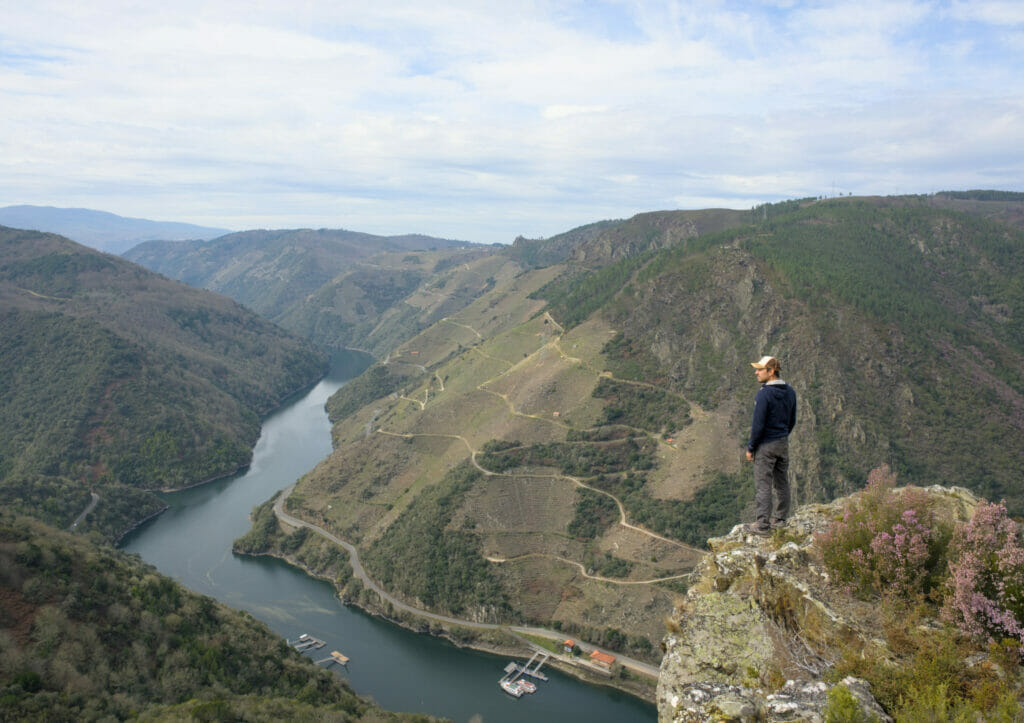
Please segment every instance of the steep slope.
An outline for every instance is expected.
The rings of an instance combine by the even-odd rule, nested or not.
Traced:
[[[686,596],[679,599],[668,621],[657,696],[661,723],[728,720],[787,721],[893,721],[908,723],[930,720],[1018,721],[1024,711],[1024,674],[1016,635],[974,635],[948,615],[954,588],[968,584],[978,592],[970,610],[982,620],[987,587],[979,581],[987,575],[953,575],[968,566],[957,541],[973,536],[965,529],[984,529],[983,540],[1010,539],[1006,524],[995,530],[991,509],[961,487],[894,487],[895,480],[884,468],[876,471],[868,490],[826,504],[802,505],[770,539],[745,533],[742,526],[709,541],[710,551],[698,566]],[[866,573],[864,578],[843,573],[851,568]]]
[[[795,477],[801,499],[828,499],[862,486],[868,469],[886,461],[910,482],[960,484],[996,500],[1004,496],[1016,512],[1024,511],[1024,498],[1014,453],[1024,441],[1024,258],[1024,233],[972,216],[883,201],[851,201],[820,202],[763,224],[710,239],[707,249],[676,247],[649,258],[607,309],[607,318],[624,332],[614,347],[612,370],[648,379],[660,373],[666,384],[713,414],[729,416],[737,439],[743,439],[751,384],[744,363],[766,352],[782,358],[784,375],[801,395],[801,417],[795,439]]]
[[[225,298],[170,281],[119,258],[102,254],[54,235],[0,228],[0,367],[4,380],[0,393],[0,492],[6,505],[41,516],[55,525],[66,526],[87,506],[90,491],[100,494],[101,502],[82,525],[112,537],[160,507],[158,499],[140,491],[179,487],[227,474],[247,464],[259,429],[259,418],[293,392],[317,379],[325,367],[325,358],[304,343]]]
[[[526,267],[541,268],[561,263],[570,262],[592,270],[648,250],[668,247],[695,237],[720,231],[751,222],[752,212],[727,209],[707,209],[692,211],[664,211],[639,214],[627,220],[603,221],[579,227],[546,239],[526,239],[520,236],[504,253]]]
[[[302,230],[252,231],[232,234],[207,242],[172,243],[158,242],[143,244],[125,254],[127,258],[173,278],[229,296],[269,319],[323,346],[333,348],[374,346],[368,336],[382,320],[380,316],[417,289],[424,280],[446,268],[492,252],[487,248],[466,243],[417,235],[385,237],[342,230]],[[406,317],[416,315],[409,308],[392,310]]]
[[[567,336],[554,319],[539,313],[544,303],[528,296],[560,272],[559,267],[525,272],[507,261],[509,268],[496,275],[494,287],[472,303],[408,340],[328,403],[335,425],[336,452],[303,480],[287,501],[288,509],[358,544],[365,566],[375,578],[408,602],[479,621],[512,620],[557,621],[564,632],[654,661],[663,612],[699,552],[684,544],[629,525],[610,490],[630,479],[633,466],[654,464],[672,451],[651,429],[686,423],[685,403],[650,392],[667,408],[650,421],[624,413],[616,426],[602,426],[604,402],[593,393],[630,400],[649,391],[602,387],[600,349],[608,337],[609,327],[596,324]]]
[[[1015,456],[1024,441],[1022,233],[1011,225],[933,207],[927,198],[797,201],[746,213],[758,222],[708,234],[681,234],[676,244],[661,248],[657,222],[680,229],[685,218],[659,214],[578,234],[581,250],[601,238],[633,238],[628,252],[570,253],[565,265],[504,271],[481,297],[392,349],[382,362],[330,400],[337,451],[298,485],[287,509],[358,545],[368,571],[406,601],[476,620],[537,620],[633,655],[654,655],[661,614],[706,539],[746,517],[754,492],[742,452],[756,383],[747,362],[765,353],[777,354],[801,401],[791,469],[798,502],[826,500],[863,486],[868,470],[888,461],[908,484],[960,484],[994,500],[1003,497],[1018,515],[1024,502]],[[588,255],[601,261],[589,269],[575,260]],[[641,237],[630,237],[626,228],[645,229]]]
[[[0,208],[0,225],[59,234],[82,244],[110,253],[120,253],[142,242],[158,239],[168,240],[209,239],[228,233],[226,229],[213,228],[178,222],[164,222],[122,217],[111,213],[87,209],[61,208],[21,205]]]
[[[382,359],[400,343],[447,316],[457,312],[496,284],[498,278],[511,272],[513,266],[491,248],[479,248],[419,252],[379,253],[363,261],[351,263],[346,269],[273,319],[282,326],[324,347],[338,349],[348,347],[359,348]]]
[[[391,715],[360,699],[339,678],[303,657],[254,618],[189,591],[136,558],[0,510],[0,709],[4,720],[35,721],[70,720],[236,720],[259,721],[300,720],[430,720],[425,716]]]

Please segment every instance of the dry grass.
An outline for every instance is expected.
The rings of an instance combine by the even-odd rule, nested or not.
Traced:
[[[502,269],[495,277],[498,282],[495,289],[476,300],[464,309],[453,315],[451,319],[473,327],[486,337],[491,338],[502,331],[527,321],[539,312],[545,305],[543,301],[527,298],[529,294],[546,283],[561,271],[561,267],[551,267],[519,276],[517,266],[511,265]]]
[[[554,560],[538,557],[494,566],[495,572],[502,581],[506,589],[526,616],[540,620],[555,619],[566,590],[573,583],[577,576],[576,569]]]
[[[615,556],[637,564],[643,567],[630,576],[633,580],[687,572],[693,568],[701,558],[702,554],[692,549],[654,538],[629,528],[615,525],[599,541],[600,549],[611,551]]]
[[[720,409],[709,411],[702,410],[696,405],[691,405],[691,415],[693,422],[680,432],[671,444],[671,449],[663,447],[660,455],[662,464],[650,477],[647,489],[655,499],[670,499],[689,500],[706,481],[711,472],[735,473],[740,470],[744,461],[744,453],[741,441],[742,432],[732,427],[730,421],[734,416],[734,410],[728,405]]]

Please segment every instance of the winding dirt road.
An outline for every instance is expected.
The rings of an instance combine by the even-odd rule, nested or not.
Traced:
[[[557,631],[534,627],[518,626],[476,622],[439,614],[411,606],[390,594],[368,575],[361,563],[358,551],[356,547],[319,526],[291,515],[284,510],[285,501],[295,487],[294,483],[284,490],[274,504],[274,513],[279,520],[290,526],[297,528],[304,527],[322,536],[345,549],[348,553],[354,576],[381,598],[389,603],[396,609],[427,619],[473,629],[490,630],[505,630],[513,633],[538,636],[557,641],[564,640],[565,634]],[[630,671],[656,679],[659,673],[657,666],[614,653],[610,653],[615,655],[619,663]],[[586,654],[600,648],[578,641],[579,646]]]
[[[91,501],[84,510],[74,521],[69,527],[69,531],[74,531],[77,527],[96,506],[100,498],[98,494],[94,492],[91,492]]]
[[[393,596],[368,575],[362,565],[356,547],[319,526],[289,514],[284,509],[285,501],[294,488],[295,484],[285,489],[274,505],[274,513],[281,522],[296,528],[305,527],[347,550],[354,576],[394,608],[421,618],[480,630],[503,630],[516,634],[534,635],[557,641],[564,640],[564,633],[547,629],[475,622],[444,615],[414,607]],[[567,355],[559,344],[564,330],[547,311],[544,316],[558,332],[557,336],[525,359],[514,362],[496,357],[475,346],[472,351],[509,366],[495,377],[477,385],[477,389],[497,396],[504,401],[513,415],[532,418],[566,428],[563,423],[535,415],[525,414],[516,410],[507,395],[488,389],[487,385],[530,361],[548,347],[552,347],[565,361],[582,366],[601,376],[611,377],[611,373],[594,370],[581,359]],[[587,484],[579,478],[563,474],[533,476],[547,476],[568,481],[575,485],[609,497],[616,503],[620,514],[619,525],[654,539],[685,549],[703,553],[699,548],[674,540],[629,522],[624,505],[615,495]],[[516,477],[521,475],[496,472],[484,468],[477,460],[477,451],[465,437],[453,434],[399,433],[377,428],[376,432],[383,435],[406,438],[423,437],[440,437],[460,440],[466,447],[472,464],[486,476]],[[623,581],[588,574],[581,563],[545,553],[533,553],[509,559],[488,558],[491,563],[501,564],[525,557],[538,556],[551,557],[579,568],[585,577],[612,584],[623,585],[647,584],[686,577],[682,575],[639,581]],[[659,667],[618,654],[616,659],[626,668],[635,673],[657,679]],[[428,386],[423,400],[402,396],[404,400],[417,404],[422,411],[430,400]],[[475,328],[445,317],[442,321],[472,331],[481,341],[483,337]],[[653,385],[632,380],[616,380],[639,386],[658,388]],[[580,649],[587,653],[600,648],[580,642]],[[370,434],[378,409],[373,418],[367,425],[365,433]],[[435,373],[441,392],[445,391],[443,380]],[[638,430],[659,441],[657,436],[643,430]],[[578,664],[575,660],[562,655],[566,662]],[[417,365],[425,372],[425,366]],[[385,364],[391,359],[389,354]]]

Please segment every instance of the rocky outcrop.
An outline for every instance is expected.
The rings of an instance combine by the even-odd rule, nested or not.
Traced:
[[[806,721],[819,723],[824,720],[830,686],[822,681],[800,682],[790,680],[776,693],[766,694],[761,690],[726,684],[698,683],[689,684],[671,696],[672,718],[661,717],[662,704],[659,697],[659,720],[677,723],[701,723],[705,721],[749,723]],[[866,715],[868,720],[892,721],[872,696],[865,681],[849,677],[837,684],[849,692],[853,701]]]
[[[821,721],[832,685],[822,681],[822,675],[838,658],[840,648],[854,646],[864,654],[889,659],[894,657],[879,631],[877,605],[851,597],[838,587],[822,564],[813,536],[841,517],[847,498],[824,505],[804,505],[769,539],[746,533],[744,526],[737,526],[726,536],[708,540],[711,550],[695,571],[690,589],[670,617],[657,693],[659,721],[666,723],[706,721]],[[978,502],[967,489],[935,487],[926,488],[938,515],[951,521],[967,521]],[[867,715],[889,720],[862,681],[849,677],[836,685],[845,687]]]

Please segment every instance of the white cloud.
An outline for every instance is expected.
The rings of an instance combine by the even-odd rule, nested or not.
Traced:
[[[551,120],[567,118],[574,116],[599,113],[603,113],[608,110],[608,106],[551,105],[543,108],[543,118]]]
[[[1024,25],[1024,5],[1017,1],[979,0],[970,0],[969,2],[961,1],[952,3],[950,15],[953,19],[963,22],[978,22],[1001,26],[1015,26]]]
[[[736,0],[612,3],[607,17],[586,16],[600,8],[548,0],[486,7],[470,0],[427,6],[393,2],[211,3],[189,0],[161,7],[99,0],[89,3],[39,0],[6,8],[0,50],[0,203],[72,204],[161,219],[169,208],[181,219],[228,225],[339,225],[377,231],[389,223],[428,233],[506,242],[518,234],[557,233],[566,224],[680,205],[718,205],[826,193],[834,182],[851,190],[901,188],[904,193],[984,184],[1022,184],[1022,51],[1019,3],[913,2],[741,3]]]

